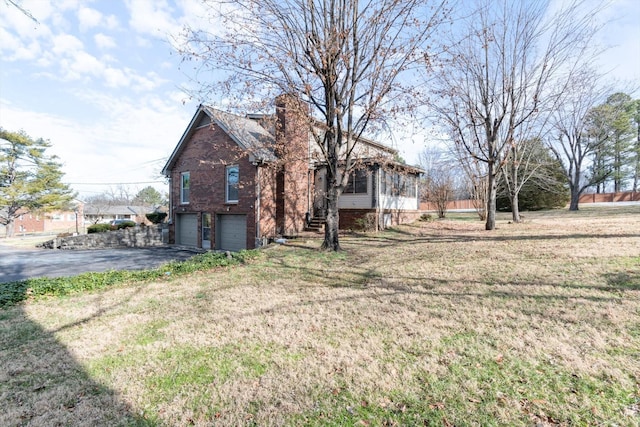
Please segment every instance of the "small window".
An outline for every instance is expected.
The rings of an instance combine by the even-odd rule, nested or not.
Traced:
[[[366,169],[355,169],[351,174],[346,188],[344,192],[352,194],[366,194],[367,192],[368,174]]]
[[[226,171],[226,202],[233,203],[238,202],[239,190],[239,166],[227,166]]]
[[[190,188],[190,172],[182,172],[181,175],[180,200],[181,204],[189,204]]]

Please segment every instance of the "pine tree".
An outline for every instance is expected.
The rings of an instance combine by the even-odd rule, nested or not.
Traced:
[[[14,233],[14,222],[18,216],[27,212],[48,212],[67,208],[75,195],[68,185],[61,182],[63,175],[57,156],[47,156],[44,151],[51,147],[51,143],[40,138],[35,140],[22,131],[12,132],[0,128],[0,223],[6,226],[6,236],[11,237]]]

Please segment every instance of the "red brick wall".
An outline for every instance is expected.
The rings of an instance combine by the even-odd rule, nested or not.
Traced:
[[[24,212],[14,221],[14,232],[17,234],[23,233],[46,232],[76,232],[75,212],[71,211],[61,211],[59,212],[35,213]],[[80,207],[78,223],[78,230],[80,231],[83,225],[82,209]]]
[[[173,223],[170,229],[170,242],[175,243],[175,227],[176,215],[180,213],[198,213],[198,229],[201,230],[201,212],[212,213],[212,233],[211,240],[213,245],[215,241],[215,214],[219,213],[242,214],[247,214],[247,248],[255,248],[256,226],[255,209],[256,187],[256,171],[257,167],[248,160],[248,155],[223,131],[214,124],[196,130],[176,160],[174,168],[171,173],[171,194],[173,210]],[[225,203],[226,169],[228,165],[239,165],[239,199],[237,203]],[[180,203],[181,172],[189,172],[191,181],[189,203],[184,205]],[[201,233],[198,237],[198,246],[202,246]]]
[[[264,166],[259,169],[260,194],[259,192],[260,202],[260,237],[272,237],[276,236],[276,185],[275,187],[276,172],[275,168],[271,166]]]
[[[41,232],[45,231],[45,227],[44,223],[45,218],[43,214],[34,214],[27,212],[22,212],[20,216],[15,219],[14,224],[14,234],[26,233]]]
[[[377,214],[375,209],[339,209],[339,228],[345,230],[353,229],[356,230],[361,228],[358,223],[358,219],[365,218],[365,216],[369,213]]]
[[[351,229],[360,229],[359,220],[365,218],[367,214],[376,214],[376,209],[340,209],[339,214],[339,228],[344,230]],[[391,225],[395,225],[414,222],[425,212],[410,210],[386,210],[381,214],[391,214]]]
[[[309,164],[309,153],[308,106],[286,94],[276,98],[276,153],[279,159],[279,169],[277,179],[276,208],[277,228],[278,234],[293,236],[304,229],[305,223],[305,215],[309,209],[309,199],[310,189]]]

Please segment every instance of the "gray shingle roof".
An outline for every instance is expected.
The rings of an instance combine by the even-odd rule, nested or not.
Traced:
[[[273,134],[260,125],[258,121],[250,118],[224,112],[209,106],[200,105],[198,109],[167,162],[162,171],[165,176],[169,176],[170,171],[181,152],[202,119],[204,115],[210,117],[211,121],[221,127],[236,143],[239,147],[248,152],[250,161],[267,162],[277,160],[274,152],[275,138]]]
[[[257,160],[264,161],[274,161],[276,158],[273,150],[275,143],[275,137],[270,133],[255,120],[229,113],[207,106],[203,106],[204,111],[243,149],[245,150]]]

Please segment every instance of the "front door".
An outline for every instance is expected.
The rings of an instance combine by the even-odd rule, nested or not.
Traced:
[[[202,213],[202,249],[211,249],[211,213]]]
[[[326,177],[326,171],[324,168],[315,170],[314,182],[315,194],[314,192],[313,212],[313,216],[322,218],[326,217],[326,192],[327,188]]]

